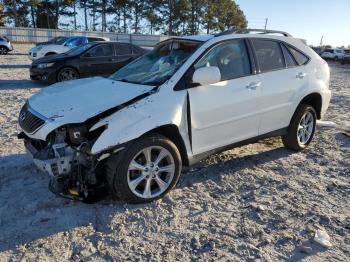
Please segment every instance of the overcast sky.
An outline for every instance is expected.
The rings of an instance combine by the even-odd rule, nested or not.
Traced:
[[[269,18],[267,28],[287,31],[295,37],[306,39],[308,44],[319,45],[322,34],[324,37],[323,44],[329,44],[333,46],[350,46],[350,0],[257,0],[236,0],[236,3],[240,5],[246,16],[249,24],[248,26],[252,28],[264,28],[265,18]]]

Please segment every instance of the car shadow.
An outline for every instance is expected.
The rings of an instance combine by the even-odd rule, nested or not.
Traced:
[[[0,65],[0,69],[15,69],[26,68],[30,68],[30,65],[26,64],[11,64],[7,65]]]
[[[157,202],[146,204],[128,204],[113,199],[109,196],[95,204],[87,204],[58,197],[48,190],[49,177],[36,169],[31,160],[26,154],[0,156],[0,213],[3,214],[0,219],[0,252],[14,249],[19,245],[28,244],[33,241],[44,238],[80,227],[92,226],[95,231],[110,233],[119,229],[111,226],[113,218],[119,213],[124,213],[126,209],[131,210],[142,209],[146,206],[152,209],[157,209]],[[275,148],[270,150],[252,155],[240,157],[238,156],[226,161],[215,164],[209,164],[201,163],[192,168],[185,171],[178,184],[178,188],[188,187],[206,180],[219,180],[222,173],[234,173],[246,168],[252,168],[258,165],[285,157],[293,153],[283,148]]]
[[[0,91],[3,90],[10,90],[21,89],[36,88],[40,88],[48,86],[50,84],[38,82],[30,80],[0,80]]]

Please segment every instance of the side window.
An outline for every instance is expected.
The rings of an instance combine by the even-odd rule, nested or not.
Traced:
[[[285,59],[287,67],[293,67],[298,65],[297,63],[291,54],[285,46],[284,44],[281,44],[282,49]]]
[[[218,45],[213,48],[198,61],[194,66],[195,70],[196,69],[204,67],[215,66],[219,68],[221,75],[221,81],[232,79],[244,76],[251,74],[251,69],[250,62],[246,46],[244,40],[239,39],[223,43]]]
[[[281,51],[281,49],[278,42],[270,40],[260,39],[252,39],[253,44],[261,72],[266,72],[274,70],[281,69],[285,68],[284,64],[284,60]]]
[[[290,46],[288,46],[288,48],[292,54],[299,65],[303,65],[307,63],[309,60],[309,58],[299,51],[295,49]]]
[[[113,50],[112,45],[104,44],[103,44],[92,48],[88,53],[89,53],[91,57],[98,57],[113,56]]]
[[[132,53],[131,46],[127,44],[117,44],[116,47],[116,51],[117,55],[131,55]]]
[[[134,47],[132,47],[132,54],[137,54],[137,55],[141,54],[141,51],[138,49]]]

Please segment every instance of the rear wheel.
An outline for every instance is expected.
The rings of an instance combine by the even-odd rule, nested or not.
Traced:
[[[0,55],[6,55],[8,53],[8,49],[5,47],[0,47]]]
[[[132,203],[144,203],[152,201],[162,197],[175,186],[180,176],[182,164],[180,154],[174,143],[165,137],[158,135],[143,137],[138,140],[127,149],[122,156],[113,156],[106,162],[106,174],[108,183],[113,194],[120,199]]]
[[[59,72],[57,76],[57,81],[61,82],[64,81],[79,79],[79,74],[75,69],[67,67],[68,68],[62,68]]]
[[[308,146],[311,142],[313,138],[315,131],[317,116],[315,110],[312,106],[301,104],[297,109],[293,116],[289,127],[288,128],[288,133],[282,137],[283,144],[288,148],[296,151],[300,151]]]

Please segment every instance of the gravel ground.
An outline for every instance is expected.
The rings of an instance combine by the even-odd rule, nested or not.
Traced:
[[[25,154],[23,144],[16,139],[18,113],[25,100],[45,86],[29,80],[29,60],[25,54],[30,45],[14,45],[17,51],[7,56],[0,57],[0,254],[0,260],[51,261],[81,260],[87,261],[137,260],[188,261],[192,260],[251,261],[350,261],[350,139],[333,128],[319,128],[315,140],[308,149],[300,153],[293,153],[283,148],[280,139],[269,139],[212,156],[199,165],[184,173],[177,187],[165,199],[146,205],[131,205],[107,199],[90,205],[58,198],[47,189],[48,177],[37,170]],[[325,118],[342,125],[350,125],[350,66],[331,65],[331,87],[333,94],[330,108]],[[317,229],[325,230],[329,235],[333,247],[325,248],[313,241]]]

